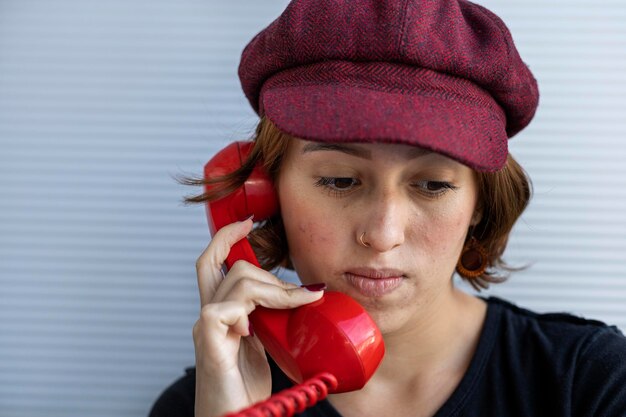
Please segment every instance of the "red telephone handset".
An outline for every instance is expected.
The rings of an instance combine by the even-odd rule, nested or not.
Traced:
[[[346,392],[362,388],[377,368],[384,354],[384,346],[381,333],[367,313],[356,301],[343,293],[327,291],[319,301],[293,309],[275,310],[258,306],[249,316],[255,333],[269,354],[290,379],[299,383],[321,372],[328,372],[336,377],[338,384],[334,392]],[[257,166],[244,185],[225,197],[207,204],[207,215],[212,235],[223,226],[254,214],[255,221],[260,221],[278,213],[278,200],[271,179]],[[253,142],[236,142],[229,145],[214,156],[205,166],[205,178],[214,178],[230,173],[242,165],[253,146]],[[243,259],[259,267],[258,262],[248,240],[244,238],[232,247],[225,266],[229,269],[237,260]]]

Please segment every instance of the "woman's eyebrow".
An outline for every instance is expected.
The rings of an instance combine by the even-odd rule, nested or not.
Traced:
[[[318,151],[336,151],[345,153],[354,156],[366,159],[371,159],[371,151],[354,146],[332,143],[328,143],[310,142],[305,145],[302,150],[302,154]],[[409,159],[416,158],[433,152],[426,149],[415,147],[408,152]]]
[[[347,145],[338,144],[330,143],[324,143],[312,142],[305,145],[302,150],[303,154],[311,152],[320,151],[336,151],[345,153],[354,156],[367,159],[371,159],[371,152],[368,150],[360,148]]]

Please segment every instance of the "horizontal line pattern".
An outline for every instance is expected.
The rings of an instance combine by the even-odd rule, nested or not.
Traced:
[[[0,416],[144,416],[159,392],[193,362],[191,331],[198,309],[194,261],[209,241],[203,207],[182,207],[181,196],[198,191],[175,183],[173,175],[200,173],[205,159],[227,142],[250,137],[256,119],[239,87],[236,72],[240,52],[248,40],[280,13],[287,1],[188,1],[2,0],[0,10]],[[587,1],[492,0],[481,2],[508,22],[523,57],[538,78],[542,94],[540,111],[529,128],[511,141],[511,150],[533,177],[536,195],[522,221],[516,226],[507,257],[512,265],[529,265],[529,269],[515,274],[508,283],[488,291],[540,311],[563,310],[604,320],[626,329],[626,221],[625,160],[626,106],[626,4],[621,0]]]
[[[176,184],[172,176],[199,173],[207,157],[228,141],[250,137],[255,119],[239,87],[235,69],[244,43],[279,13],[285,2],[269,5],[252,2],[84,1],[4,1],[0,2],[0,268],[0,413],[3,417],[72,416],[145,416],[160,391],[194,361],[191,331],[198,309],[194,262],[209,240],[202,207],[184,208],[181,196],[198,191]]]

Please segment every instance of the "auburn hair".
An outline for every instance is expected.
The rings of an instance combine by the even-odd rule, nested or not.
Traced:
[[[487,268],[482,275],[471,279],[463,277],[477,290],[488,288],[490,284],[504,282],[512,271],[519,269],[508,266],[502,258],[511,231],[515,223],[529,203],[532,193],[532,184],[527,174],[509,153],[505,166],[497,172],[476,172],[478,187],[478,206],[482,216],[480,221],[468,234],[467,239],[475,238],[488,253]],[[281,131],[268,118],[262,118],[259,123],[253,136],[254,145],[249,157],[240,168],[229,174],[215,178],[179,178],[178,181],[186,185],[200,186],[211,185],[209,192],[184,198],[185,204],[204,203],[218,199],[234,190],[243,184],[257,164],[261,165],[273,181],[277,179],[283,158],[293,137]],[[281,216],[279,214],[262,222],[249,234],[248,238],[262,267],[267,270],[280,266],[287,268],[292,268],[289,258],[289,249]]]

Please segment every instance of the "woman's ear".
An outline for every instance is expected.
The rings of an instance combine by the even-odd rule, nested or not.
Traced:
[[[476,226],[481,222],[483,214],[482,205],[477,203],[477,207],[475,209],[471,219],[470,226],[474,227]]]
[[[484,177],[479,173],[473,170],[473,176],[475,188],[475,198],[476,198],[474,210],[471,219],[470,223],[470,227],[476,227],[482,221],[484,210],[484,205],[485,201],[484,190],[481,188],[484,187]]]

